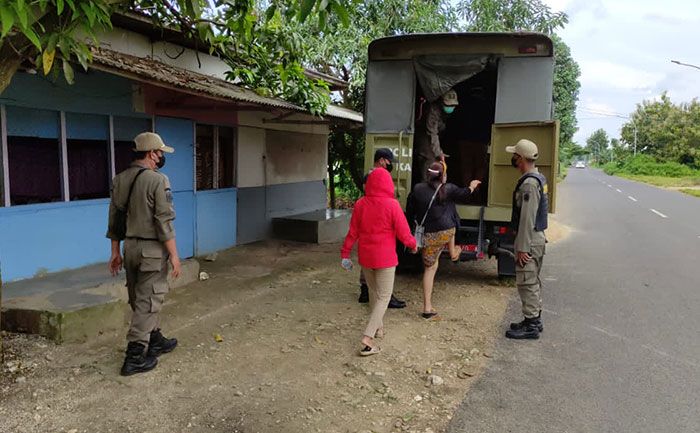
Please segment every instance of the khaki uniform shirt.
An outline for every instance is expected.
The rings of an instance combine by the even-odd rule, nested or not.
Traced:
[[[440,157],[443,153],[440,143],[440,139],[439,135],[446,127],[442,112],[442,105],[438,100],[428,105],[425,121],[425,129],[426,137],[419,138],[420,147],[418,151],[421,156],[431,161]]]
[[[544,230],[540,232],[535,230],[535,226],[537,211],[539,206],[541,195],[538,181],[533,178],[527,178],[516,192],[516,203],[521,208],[520,219],[515,240],[515,251],[530,253],[533,246],[541,246],[545,245],[546,241]],[[539,173],[538,169],[534,168],[530,173]]]
[[[167,176],[155,170],[147,169],[136,180],[129,204],[127,220],[127,238],[137,238],[155,240],[162,242],[175,238],[174,224],[175,214],[169,180]],[[146,168],[134,162],[129,169],[125,170],[114,178],[109,211],[109,220],[107,237],[113,240],[119,240],[113,232],[113,223],[116,210],[116,203],[123,207],[127,199],[131,185],[140,168]]]

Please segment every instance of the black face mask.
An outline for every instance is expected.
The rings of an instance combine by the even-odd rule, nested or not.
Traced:
[[[162,169],[165,164],[166,160],[165,154],[161,154],[158,162],[156,165],[158,169]]]
[[[388,162],[385,167],[386,170],[391,173],[393,169],[393,164],[390,162]]]
[[[511,159],[511,165],[516,168],[518,168],[518,163],[517,165],[518,157],[514,155]]]

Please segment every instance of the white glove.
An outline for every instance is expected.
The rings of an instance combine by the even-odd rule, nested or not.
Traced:
[[[343,258],[341,261],[341,265],[345,270],[349,271],[353,269],[353,265],[352,260],[347,258]]]

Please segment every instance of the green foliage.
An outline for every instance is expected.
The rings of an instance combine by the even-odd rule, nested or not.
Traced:
[[[560,121],[560,146],[564,147],[572,144],[573,137],[577,130],[576,105],[578,98],[580,86],[579,78],[581,73],[579,66],[572,57],[568,46],[557,35],[553,35],[555,63],[553,88],[554,118]]]
[[[336,17],[340,23],[349,23],[346,7],[350,0],[270,0],[266,1],[242,0],[11,0],[0,3],[0,46],[3,50],[3,57],[12,55],[18,67],[21,61],[32,63],[47,74],[61,72],[68,82],[72,82],[74,73],[70,62],[77,62],[86,70],[91,60],[91,53],[85,37],[93,45],[99,45],[96,35],[110,27],[112,14],[118,12],[135,12],[151,18],[155,26],[166,27],[179,31],[228,63],[231,69],[227,77],[263,94],[283,98],[308,109],[315,114],[324,114],[329,100],[327,83],[307,77],[301,62],[304,51],[303,38],[324,29],[329,18]],[[290,24],[311,22],[307,35],[289,31]],[[0,77],[0,93],[9,83],[8,77]],[[53,60],[57,52],[60,56],[60,70]],[[3,74],[13,74],[16,68],[1,69]]]
[[[551,34],[558,28],[563,28],[568,21],[568,16],[562,12],[554,12],[542,0],[461,0],[456,3],[459,14],[466,20],[466,27],[468,31],[494,32],[523,31],[532,31]]]
[[[670,177],[675,178],[696,176],[700,177],[700,170],[695,170],[688,166],[676,162],[660,161],[649,155],[638,154],[638,155],[622,160],[605,164],[603,168],[605,172],[610,175],[622,174],[633,175]]]
[[[607,133],[604,129],[598,129],[591,134],[586,142],[586,149],[592,156],[593,162],[603,164],[610,161],[612,159],[609,147],[610,140],[609,139]]]
[[[695,168],[700,168],[700,104],[696,99],[689,103],[675,104],[671,101],[668,95],[664,93],[659,100],[645,101],[637,106],[636,112],[632,113],[630,121],[623,126],[621,136],[623,142],[627,143],[629,147],[633,146],[636,132],[637,150],[653,156],[659,159],[673,161],[689,165]]]

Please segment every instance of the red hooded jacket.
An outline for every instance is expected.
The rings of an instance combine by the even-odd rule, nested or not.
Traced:
[[[341,250],[341,258],[348,258],[355,243],[358,242],[358,258],[361,266],[372,269],[387,268],[397,266],[396,241],[397,237],[408,249],[415,249],[416,241],[412,235],[406,219],[398,201],[394,197],[394,186],[391,176],[388,171],[382,168],[376,168],[369,174],[365,187],[365,195],[356,202],[352,215],[349,230]]]

